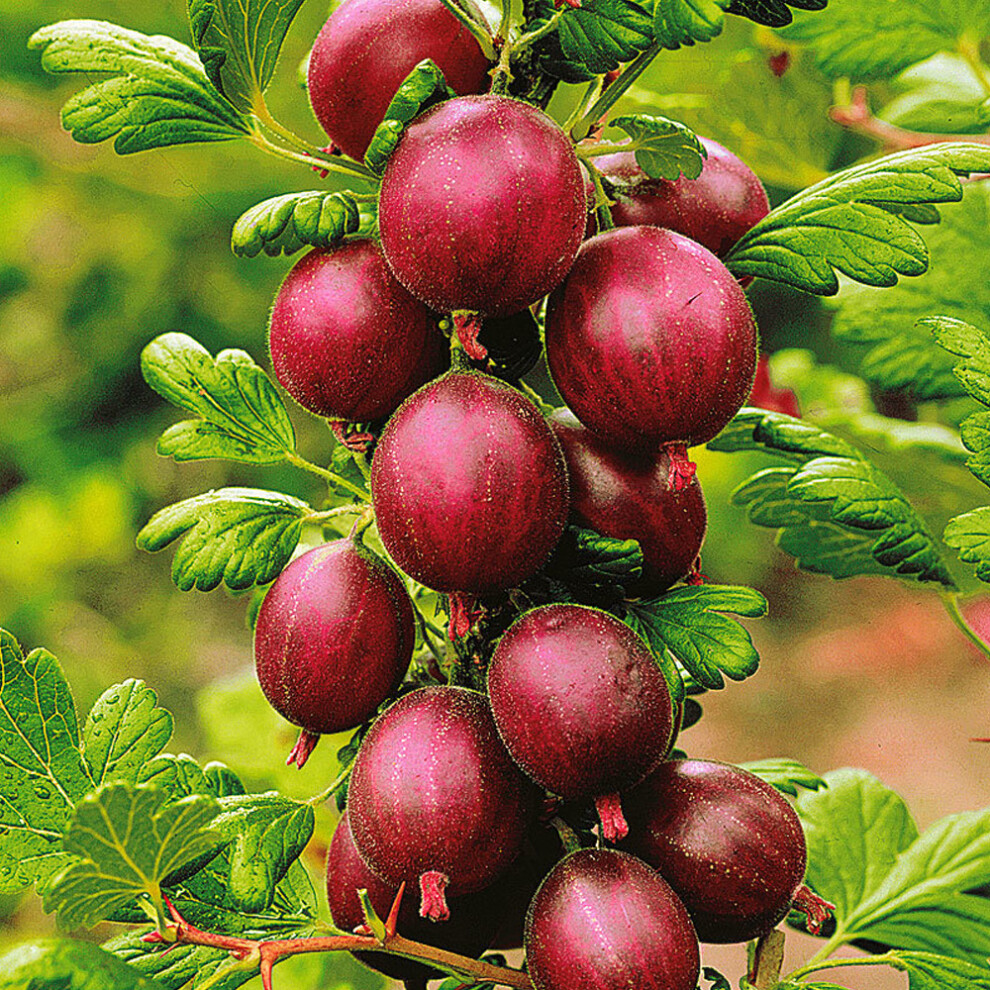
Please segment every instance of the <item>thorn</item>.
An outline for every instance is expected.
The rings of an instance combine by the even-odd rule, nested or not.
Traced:
[[[162,892],[162,898],[174,922],[178,925],[185,924],[185,920],[174,905],[168,896],[168,895]]]
[[[272,975],[274,960],[263,953],[260,964],[260,973],[264,990],[273,990]]]
[[[386,940],[395,936],[397,929],[398,918],[404,893],[405,892],[406,882],[402,881],[395,896],[388,915],[385,921],[385,934]]]
[[[582,5],[582,0],[554,0],[554,7],[559,10],[564,3],[572,9],[580,9]]]

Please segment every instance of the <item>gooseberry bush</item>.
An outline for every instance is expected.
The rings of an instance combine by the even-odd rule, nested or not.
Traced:
[[[939,203],[977,210],[990,157],[984,134],[990,73],[980,56],[990,14],[934,0],[867,5],[853,0],[609,0],[342,0],[314,41],[306,72],[310,102],[330,142],[321,149],[281,125],[264,98],[300,0],[188,0],[193,46],[101,22],[74,19],[40,29],[31,40],[50,72],[86,72],[91,82],[65,105],[63,125],[83,143],[113,138],[121,154],[188,142],[242,140],[354,188],[281,194],[250,209],[233,224],[233,250],[243,256],[304,254],[274,291],[267,336],[274,379],[245,351],[211,353],[180,331],[156,336],[141,355],[146,383],[189,416],[164,431],[157,451],[180,462],[216,458],[252,465],[289,464],[326,481],[322,505],[267,489],[223,487],[160,509],[136,537],[148,552],[176,544],[172,576],[179,589],[247,591],[258,682],[271,705],[300,731],[288,760],[302,768],[323,735],[349,732],[337,777],[307,803],[273,791],[252,794],[228,767],[166,752],[174,722],[150,688],[135,679],[108,688],[81,725],[57,659],[0,632],[0,892],[34,886],[66,935],[12,951],[0,964],[0,986],[21,988],[232,989],[294,954],[346,952],[411,987],[575,990],[728,988],[729,978],[704,964],[703,944],[751,942],[741,990],[829,990],[819,975],[857,964],[901,969],[913,990],[990,988],[990,808],[951,815],[920,834],[901,798],[863,770],[817,773],[786,757],[739,766],[691,755],[684,732],[701,717],[704,694],[756,674],[759,658],[741,618],[759,619],[769,606],[756,589],[708,582],[700,566],[709,523],[693,447],[771,456],[733,495],[803,568],[836,577],[884,575],[936,590],[971,641],[958,601],[961,569],[990,581],[990,506],[955,515],[939,535],[871,455],[915,448],[989,484],[990,335],[952,309],[882,308],[871,293],[926,274]],[[780,31],[771,70],[785,73],[791,44],[808,43],[827,74],[879,81],[946,49],[956,49],[985,91],[973,97],[971,140],[903,128],[872,117],[859,89],[835,120],[900,150],[832,174],[772,209],[757,175],[728,149],[671,118],[613,110],[653,60],[710,42],[738,18]],[[897,421],[865,408],[800,417],[799,393],[771,386],[746,288],[759,277],[819,296],[836,295],[840,278],[859,293],[859,339],[873,343],[863,374],[933,402],[933,424]],[[301,859],[324,801],[340,813],[326,862],[327,921]],[[328,423],[327,450],[304,457],[279,383],[297,405]],[[818,952],[783,973],[784,923],[822,938]],[[101,945],[68,936],[105,920],[123,928]],[[526,379],[544,358],[563,407]],[[572,93],[566,120],[546,112],[563,91]],[[895,309],[910,323],[884,336]],[[849,943],[868,954],[834,958]]]

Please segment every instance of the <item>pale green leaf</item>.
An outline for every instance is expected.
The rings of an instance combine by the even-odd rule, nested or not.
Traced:
[[[13,948],[0,957],[0,990],[161,990],[160,986],[151,979],[146,978],[110,953],[93,944],[84,941],[63,938],[59,939],[41,939]]]
[[[166,36],[148,36],[99,20],[68,20],[42,28],[29,39],[29,47],[43,49],[42,66],[51,73],[78,72],[108,76],[71,97],[61,112],[63,124],[78,142],[93,143],[115,137],[114,150],[122,154],[189,142],[230,140],[250,133],[249,121],[217,93],[210,82],[195,51]]]
[[[721,33],[724,25],[724,0],[656,0],[654,11],[654,33],[656,41],[665,48],[673,50],[685,45],[711,41]]]
[[[692,180],[700,176],[707,153],[695,133],[681,123],[662,117],[645,114],[628,114],[613,119],[609,124],[627,133],[632,140],[623,146],[624,151],[633,151],[638,165],[649,176],[656,179],[677,180],[682,174]]]
[[[212,590],[222,582],[235,591],[273,581],[287,563],[298,543],[304,520],[312,511],[305,502],[282,493],[246,488],[224,488],[187,499],[162,509],[151,518],[137,536],[138,548],[154,552],[160,550],[178,538],[183,537],[173,561],[172,573],[174,582],[180,590]]]
[[[981,507],[953,518],[946,526],[943,535],[944,542],[958,551],[960,558],[965,562],[976,565],[976,575],[981,581],[990,582],[990,507]]]
[[[305,246],[329,248],[360,228],[360,216],[357,204],[345,192],[307,191],[278,196],[261,202],[244,213],[234,224],[231,242],[234,253],[244,257],[255,257],[261,252],[273,257],[281,254],[290,255]]]
[[[826,781],[799,762],[788,758],[773,758],[739,764],[743,768],[754,774],[784,793],[796,797],[800,788],[815,790],[827,787]]]
[[[182,333],[167,333],[156,338],[144,348],[141,358],[142,374],[149,385],[170,402],[200,417],[207,425],[181,423],[164,434],[159,444],[159,452],[183,461],[212,456],[258,463],[272,463],[285,459],[295,448],[294,431],[282,400],[268,376],[245,352],[233,349],[222,351],[214,358],[194,339]]]
[[[990,990],[990,972],[985,959],[977,963],[928,952],[915,952],[905,951],[895,953],[888,964],[907,973],[909,980],[909,990]]]

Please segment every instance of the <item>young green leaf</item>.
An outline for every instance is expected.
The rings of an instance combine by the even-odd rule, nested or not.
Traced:
[[[304,0],[188,0],[188,13],[194,41],[208,76],[218,91],[240,110],[249,113],[263,105],[263,94],[272,77],[287,30]]]
[[[48,72],[78,72],[108,75],[70,98],[62,110],[62,123],[81,143],[95,143],[115,137],[114,149],[123,154],[183,143],[227,140],[251,134],[250,121],[217,93],[193,50],[166,36],[148,36],[100,20],[68,20],[42,28],[29,38],[29,48],[43,49],[42,65]]]
[[[170,712],[157,706],[157,695],[140,680],[129,679],[104,691],[87,716],[83,732],[84,754],[94,785],[112,781],[137,782],[138,775],[149,761],[160,753],[172,735],[173,719]]]
[[[38,648],[25,657],[11,633],[0,629],[0,822],[0,892],[10,892],[35,882],[43,883],[68,860],[59,842],[76,802],[95,786],[82,753],[74,705],[69,686],[56,659],[46,651]]]
[[[907,67],[923,61],[942,51],[956,51],[963,36],[981,37],[990,34],[990,13],[984,5],[963,0],[900,0],[896,3],[856,3],[851,0],[833,0],[827,12],[819,16],[799,15],[780,33],[786,40],[804,42],[812,46],[820,68],[831,78],[851,77],[860,82],[891,79]]]
[[[0,990],[111,990],[161,990],[160,985],[143,976],[110,953],[91,943],[72,939],[35,939],[29,943],[12,949],[0,957]]]
[[[944,542],[958,551],[960,557],[963,561],[976,565],[976,575],[981,581],[990,582],[990,507],[981,507],[953,518],[946,526],[943,535]]]
[[[62,841],[66,850],[80,858],[54,878],[45,893],[45,911],[57,911],[64,927],[93,926],[136,899],[148,898],[151,904],[161,908],[162,885],[185,869],[189,869],[213,856],[226,840],[207,827],[219,811],[215,799],[200,794],[169,803],[167,793],[152,787],[116,783],[105,785],[78,803],[75,815]]]
[[[675,51],[679,46],[711,41],[720,34],[724,26],[724,14],[725,0],[656,0],[653,28],[656,41],[664,48]]]
[[[736,276],[760,276],[785,283],[814,294],[833,295],[839,290],[835,270],[862,284],[886,287],[896,285],[899,275],[921,275],[927,270],[929,257],[924,241],[900,213],[890,211],[889,206],[958,202],[963,196],[959,175],[990,169],[990,147],[963,143],[949,143],[901,152],[839,172],[793,197],[766,216],[741,238],[724,261]]]
[[[759,665],[759,658],[748,631],[737,621],[720,612],[754,618],[767,615],[767,601],[759,592],[749,588],[717,585],[675,587],[656,600],[628,605],[628,620],[634,618],[636,628],[646,639],[657,656],[669,651],[701,686],[708,689],[721,689],[725,683],[723,674],[733,680],[742,680],[754,673]]]
[[[776,758],[738,764],[743,768],[756,775],[783,793],[797,797],[799,787],[815,791],[828,786],[826,781],[796,760],[785,758]]]
[[[194,339],[182,333],[166,333],[156,338],[144,348],[141,357],[142,374],[149,386],[172,403],[198,416],[198,420],[180,422],[167,430],[158,441],[158,452],[181,461],[215,457],[261,464],[273,463],[284,459],[296,449],[294,431],[281,397],[264,371],[243,351],[232,349],[222,351],[214,358]]]
[[[244,488],[224,488],[193,497],[167,507],[155,514],[137,535],[138,548],[156,552],[180,537],[184,537],[173,560],[172,577],[179,590],[209,591],[224,583],[234,591],[271,582],[287,564],[299,540],[304,521],[312,510],[305,502],[282,493]]]
[[[882,290],[858,285],[845,286],[839,298],[832,330],[837,339],[870,346],[860,365],[860,374],[886,389],[907,388],[919,399],[946,399],[966,394],[952,370],[954,360],[939,347],[933,347],[929,325],[919,321],[934,314],[980,326],[987,326],[990,300],[990,183],[978,182],[967,185],[963,202],[942,207],[943,221],[925,234],[933,262],[926,278],[902,280],[896,287]]]
[[[779,413],[744,408],[722,436],[709,445],[715,450],[762,450],[800,461],[799,465],[764,469],[737,487],[732,501],[747,507],[748,518],[757,525],[778,529],[778,546],[796,558],[800,568],[841,578],[861,574],[888,574],[955,587],[936,543],[920,517],[894,484],[850,445],[811,425]]]
[[[980,964],[990,952],[989,910],[985,900],[965,892],[990,881],[990,809],[947,816],[920,835],[902,799],[865,771],[846,769],[825,774],[828,789],[799,795],[796,806],[808,841],[807,881],[815,891],[836,905],[836,939],[846,944],[862,937],[898,948],[943,951],[950,945],[953,955]]]
[[[725,8],[728,13],[744,17],[764,26],[781,27],[791,23],[793,16],[790,8],[808,11],[820,11],[825,9],[830,0],[728,0]]]
[[[457,95],[448,85],[441,69],[430,59],[425,59],[416,65],[404,80],[392,98],[369,144],[364,157],[365,164],[378,175],[382,173],[405,128],[414,118],[434,105]]]
[[[885,960],[889,965],[908,974],[910,990],[990,990],[990,970],[985,963],[979,965],[952,957],[928,952],[903,951],[890,954]]]
[[[676,180],[681,174],[691,179],[697,178],[701,173],[707,153],[694,132],[681,123],[663,117],[638,113],[618,117],[611,121],[609,126],[617,127],[630,136],[631,142],[623,147],[623,151],[633,151],[638,164],[648,176],[658,179]]]
[[[631,60],[653,42],[652,14],[635,0],[584,0],[579,7],[568,9],[558,23],[558,37],[563,57],[593,74],[604,73],[617,69],[620,63]]]
[[[567,527],[548,565],[548,573],[566,583],[587,584],[593,585],[626,580],[633,581],[642,576],[642,552],[638,541],[617,539],[603,536],[593,531],[574,526]]]
[[[234,224],[231,240],[232,250],[238,256],[255,258],[262,250],[267,256],[290,255],[305,246],[328,248],[338,243],[347,235],[358,231],[362,222],[357,203],[345,192],[307,191],[278,196],[264,201],[247,210]]]

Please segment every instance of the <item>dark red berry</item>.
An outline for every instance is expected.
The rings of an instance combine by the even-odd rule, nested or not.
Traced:
[[[430,58],[440,67],[449,85],[459,94],[482,92],[488,85],[489,62],[471,32],[438,0],[347,0],[335,10],[316,38],[308,63],[308,91],[314,113],[333,143],[349,156],[361,160],[397,88],[420,61]],[[477,13],[470,0],[465,2]]]
[[[685,576],[692,568],[699,554],[706,534],[707,516],[703,493],[696,477],[679,489],[671,481],[671,457],[665,449],[653,454],[628,453],[613,448],[585,427],[567,410],[558,410],[550,419],[551,426],[562,446],[567,463],[571,490],[571,515],[578,524],[617,539],[636,539],[640,544],[644,558],[642,579],[624,586],[628,594],[645,596],[658,594]]]
[[[311,549],[290,563],[273,583],[261,604],[255,629],[254,650],[258,679],[269,702],[281,715],[310,734],[328,734],[352,728],[367,720],[401,681],[410,662],[415,641],[414,620],[410,599],[400,576],[378,556],[347,538]]]
[[[515,586],[535,574],[545,562],[565,528],[568,504],[566,467],[560,447],[548,425],[532,402],[512,387],[489,376],[472,372],[451,372],[424,387],[405,402],[386,425],[374,455],[370,485],[381,539],[399,568],[433,590],[483,593]]]
[[[488,947],[501,923],[505,908],[502,892],[487,888],[482,891],[450,899],[451,915],[449,920],[439,924],[420,917],[417,908],[418,897],[415,890],[407,891],[400,906],[397,930],[402,937],[475,958]],[[387,918],[398,889],[386,883],[373,872],[361,858],[354,843],[346,811],[338,824],[330,844],[326,866],[326,886],[330,911],[334,925],[348,932],[365,923],[357,890],[366,889],[375,912],[383,919]],[[399,980],[437,978],[441,973],[420,963],[379,952],[358,952],[354,955],[371,968]]]
[[[644,783],[622,796],[630,831],[623,846],[659,870],[685,904],[702,941],[724,943],[745,941],[768,933],[785,917],[802,884],[806,865],[806,844],[799,820],[789,803],[770,785],[742,768],[712,761],[686,760],[663,763]]]
[[[555,383],[577,418],[605,441],[620,448],[654,453],[664,443],[700,444],[714,437],[740,408],[751,390],[757,357],[757,330],[745,294],[733,276],[710,251],[678,233],[649,226],[614,228],[584,243],[569,276],[550,298],[546,323],[546,353]]]
[[[615,203],[610,209],[615,226],[653,225],[676,231],[702,244],[719,257],[724,257],[744,234],[768,213],[770,208],[766,192],[758,177],[741,159],[713,140],[700,138],[708,154],[698,179],[682,176],[675,181],[650,178],[638,165],[633,152],[622,152],[594,159],[594,164],[615,189]]]
[[[412,293],[438,311],[471,310],[491,316],[506,316],[524,309],[555,287],[569,270],[584,232],[585,208],[582,173],[569,138],[551,118],[535,107],[503,96],[458,97],[438,105],[408,127],[389,161],[381,185],[379,220],[383,251],[395,275]]]
[[[613,841],[626,834],[616,793],[638,783],[660,763],[667,751],[672,731],[672,704],[665,678],[642,640],[625,623],[598,609],[568,604],[554,604],[533,609],[514,622],[498,642],[488,669],[488,691],[498,732],[514,760],[541,786],[570,800],[609,798],[599,805],[605,837]]]
[[[563,858],[547,877],[531,903],[526,926],[526,965],[536,990],[616,990],[623,987],[639,990],[695,990],[700,972],[699,944],[686,910],[660,874],[633,856],[607,849],[582,849]]]
[[[278,292],[271,315],[269,340],[273,366],[278,380],[299,404],[317,415],[357,422],[373,421],[388,416],[411,393],[444,370],[448,347],[432,313],[393,278],[376,243],[368,239],[350,240],[331,250],[313,250],[292,268]]]
[[[376,720],[361,747],[350,778],[347,806],[355,842],[366,863],[392,887],[407,880],[412,898],[421,892],[420,914],[441,921],[449,915],[443,892],[456,896],[483,889],[504,873],[518,856],[526,830],[535,814],[536,790],[510,759],[500,740],[485,695],[457,687],[420,688],[403,697]]]

